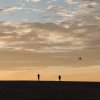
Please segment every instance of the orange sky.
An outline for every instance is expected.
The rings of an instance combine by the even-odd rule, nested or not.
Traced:
[[[55,81],[53,80],[57,81],[59,79],[57,78],[59,74],[62,76],[62,80],[65,81],[100,81],[100,67],[98,66],[93,66],[91,67],[76,68],[72,68],[68,67],[70,68],[65,67],[67,68],[63,67],[48,67],[43,69],[39,68],[27,70],[28,69],[24,70],[14,71],[15,70],[10,71],[6,71],[4,70],[0,71],[0,79],[3,80],[37,80],[37,75],[39,72],[41,76],[41,80],[49,80],[53,81],[51,80]]]

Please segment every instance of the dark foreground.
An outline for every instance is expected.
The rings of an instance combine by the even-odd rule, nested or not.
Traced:
[[[48,81],[43,81],[39,82],[33,81],[0,81],[0,100],[100,100],[100,83],[98,82],[64,82],[50,81],[52,82]]]

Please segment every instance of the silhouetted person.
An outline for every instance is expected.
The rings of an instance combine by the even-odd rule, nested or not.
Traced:
[[[61,81],[61,75],[58,76],[59,81]]]
[[[40,81],[40,74],[38,74],[37,77],[38,77],[38,81]]]

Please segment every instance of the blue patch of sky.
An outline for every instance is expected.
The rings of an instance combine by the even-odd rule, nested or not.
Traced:
[[[96,7],[100,9],[100,3],[97,3]]]
[[[17,4],[19,0],[0,0],[0,8],[3,7],[1,8],[5,7],[9,7],[13,6]]]
[[[81,3],[81,1],[80,0],[76,0],[75,3],[74,3],[71,4],[67,3],[67,7],[66,7],[68,11],[71,11],[72,12],[77,10],[77,8]]]
[[[6,21],[20,21],[24,19],[26,19],[30,22],[54,22],[58,16],[58,20],[60,18],[61,20],[61,16],[59,17],[60,16],[56,13],[54,12],[50,12],[52,13],[46,11],[49,6],[53,6],[53,5],[58,7],[62,7],[66,9],[66,10],[73,11],[76,9],[78,4],[72,5],[67,4],[65,1],[66,0],[58,0],[54,2],[48,3],[48,0],[43,0],[40,2],[35,2],[37,3],[31,2],[27,2],[24,0],[9,0],[9,3],[8,0],[0,0],[0,7],[10,7],[17,6],[19,7],[23,6],[23,8],[24,9],[13,12],[10,12],[0,13],[0,20],[3,21],[1,20]],[[31,10],[35,9],[44,10],[44,12],[34,12]]]
[[[26,19],[29,21],[34,21],[38,19],[37,16],[37,14],[31,14],[34,12],[30,13],[27,12],[23,10],[19,11],[15,12],[17,13],[9,12],[11,13],[4,13],[0,15],[0,20],[3,21],[1,20],[6,21],[22,21]],[[24,11],[24,13],[22,12]]]

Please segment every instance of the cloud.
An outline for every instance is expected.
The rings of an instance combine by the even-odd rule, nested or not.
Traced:
[[[56,13],[61,16],[64,17],[72,17],[73,15],[73,14],[63,7],[59,6],[60,7],[56,6],[52,6],[54,5],[50,6],[52,5],[48,6],[47,11],[48,12],[52,13]]]
[[[83,0],[79,2],[80,1],[75,0],[73,1],[80,3],[76,5],[73,6],[75,6],[75,10],[72,11],[71,14],[72,17],[69,17],[68,21],[67,22],[67,23],[72,24],[76,21],[76,22],[80,22],[77,24],[82,26],[83,25],[88,25],[86,24],[91,25],[100,25],[100,19],[99,21],[100,13],[100,7],[98,5],[100,4],[95,0]],[[63,26],[66,27],[70,27],[67,25]]]
[[[78,4],[80,2],[90,2],[95,3],[93,2],[97,3],[95,2],[99,3],[100,1],[100,0],[79,0],[81,1],[75,0],[65,0],[65,2],[67,2],[69,4]]]
[[[39,13],[43,13],[45,11],[42,9],[32,9],[33,12]]]
[[[100,2],[100,0],[81,0],[84,1],[95,2]]]
[[[5,47],[1,46],[1,49],[8,48],[10,49],[8,50],[20,51],[18,50],[22,51],[22,50],[36,53],[37,52],[45,53],[49,52],[67,52],[75,50],[86,49],[91,47],[95,49],[96,46],[99,46],[99,40],[100,36],[99,34],[100,30],[99,25],[84,25],[86,24],[80,25],[81,22],[79,21],[69,21],[69,24],[67,20],[67,22],[63,22],[58,25],[50,23],[44,23],[46,24],[38,23],[15,23],[17,24],[10,23],[8,24],[4,22],[1,23],[1,29],[0,31],[2,34],[0,35],[0,39],[1,43],[5,44]],[[69,28],[64,28],[65,25],[69,26],[67,27]]]
[[[82,42],[78,43],[78,41],[82,41],[79,38],[71,36],[68,32],[67,29],[61,26],[55,25],[57,24],[47,23],[44,24],[40,23],[17,23],[15,24],[11,23],[3,22],[1,23],[1,27],[2,31],[1,29],[0,32],[3,34],[0,37],[0,39],[3,43],[4,41],[6,45],[7,46],[3,48],[7,48],[17,50],[16,48],[20,47],[24,48],[22,49],[27,51],[30,50],[32,51],[33,48],[33,52],[42,52],[44,48],[44,51],[48,51],[47,47],[48,48],[50,48],[49,50],[52,52],[53,49],[55,53],[56,52],[61,52],[65,50],[66,51],[70,49],[70,50],[74,48],[70,48],[71,46],[75,48],[79,49],[77,48],[82,45]],[[64,44],[65,46],[63,49]],[[76,45],[76,48],[75,47]]]
[[[31,2],[29,1],[34,2],[40,2],[42,0],[26,0],[24,1]]]
[[[25,0],[26,2],[30,2],[30,0]]]
[[[24,65],[24,67],[43,66],[68,66],[81,67],[85,66],[96,65],[100,64],[99,60],[100,58],[99,51],[100,53],[100,28],[99,24],[82,24],[82,21],[73,20],[69,20],[71,21],[62,22],[58,25],[51,23],[37,23],[19,22],[15,23],[7,22],[0,22],[0,61],[1,61],[0,65],[4,66],[2,69],[6,68],[7,69],[6,65],[12,69],[18,68],[21,67],[21,69]],[[81,63],[76,60],[78,56],[82,56],[85,60],[81,62]],[[66,25],[68,28],[63,27]]]
[[[10,7],[0,8],[0,12],[13,12],[24,9],[22,7],[18,7],[14,6],[16,7]]]
[[[100,56],[100,7],[98,6],[97,6],[99,1],[97,0],[81,0],[77,5],[77,1],[79,0],[73,1],[66,1],[70,3],[67,4],[76,4],[76,5],[70,5],[76,8],[75,9],[71,11],[68,11],[70,10],[62,6],[53,5],[49,5],[48,8],[44,8],[47,10],[36,9],[38,8],[32,8],[33,12],[39,12],[37,13],[43,12],[44,16],[46,16],[46,14],[51,21],[50,16],[51,15],[52,17],[55,13],[56,15],[55,17],[56,21],[58,16],[58,19],[59,23],[56,23],[53,19],[53,23],[49,23],[31,22],[31,23],[27,21],[19,22],[11,23],[13,22],[0,22],[0,51],[1,59],[0,57],[1,65],[2,66],[7,66],[5,65],[19,67],[23,66],[27,67],[27,66],[31,67],[36,66],[72,66],[77,67],[81,66],[81,67],[85,66],[96,65],[100,65],[100,60],[99,62]],[[0,12],[3,12],[19,10],[16,8],[6,8],[4,9],[0,9]],[[81,56],[85,59],[81,62],[79,62],[76,58]],[[30,0],[27,1],[30,2]],[[33,1],[36,2],[38,1]]]
[[[84,46],[83,50],[90,50],[90,52],[92,47],[92,50],[96,52],[96,50],[98,51],[100,46],[99,44],[100,40],[99,42],[100,36],[99,34],[100,30],[100,8],[96,6],[99,4],[97,2],[98,0],[97,1],[93,0],[82,0],[85,2],[80,2],[80,5],[77,5],[77,7],[76,11],[73,12],[73,16],[72,19],[70,19],[66,21],[61,22],[60,25],[64,27],[68,30],[69,30],[70,34],[72,34],[72,36],[76,37],[80,37],[80,40],[82,40],[78,42],[83,42],[81,43],[85,45]]]
[[[49,5],[47,9],[46,8],[47,13],[55,13],[60,16],[65,20],[56,24],[50,23],[29,23],[27,22],[17,23],[1,22],[0,34],[1,32],[5,36],[1,35],[1,42],[5,43],[6,44],[4,47],[0,47],[3,49],[4,48],[8,48],[14,50],[20,50],[32,52],[36,53],[37,52],[67,52],[75,50],[87,49],[91,48],[95,48],[95,47],[99,49],[99,44],[100,20],[100,12],[99,8],[95,8],[97,4],[93,2],[90,3],[86,2],[81,2],[79,6],[78,4],[77,7],[75,11],[70,12],[66,9],[64,7],[60,6],[59,7],[55,5]],[[33,9],[34,12],[41,12],[41,10],[39,9]],[[66,18],[70,17],[69,18],[69,19]],[[93,45],[94,43],[95,45],[95,46]]]
[[[49,0],[46,2],[51,3],[57,2],[57,0]]]
[[[42,0],[40,0],[30,0],[33,2],[38,2]]]
[[[77,4],[78,3],[77,0],[65,0],[65,2],[67,2],[69,4]]]

